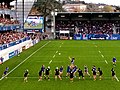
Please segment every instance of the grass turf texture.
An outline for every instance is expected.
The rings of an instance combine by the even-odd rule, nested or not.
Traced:
[[[5,77],[4,79],[0,81],[0,90],[74,90],[101,90],[119,90],[120,86],[120,82],[118,82],[115,80],[112,81],[111,76],[111,68],[113,67],[112,62],[112,58],[115,56],[117,59],[117,66],[113,68],[116,70],[116,74],[119,80],[120,78],[120,41],[73,41],[75,40],[67,41],[63,40],[60,40],[56,41],[52,41],[49,43],[44,47],[39,50],[38,49],[44,45],[49,41],[42,41],[37,44],[29,49],[21,53],[20,56],[16,56],[11,59],[7,61],[2,65],[0,65],[0,76],[2,76],[4,70],[7,65],[10,69],[8,70],[10,71],[34,52],[38,50],[38,51],[29,58],[22,64],[12,72],[9,74],[7,80]],[[98,78],[94,82],[92,77],[91,80],[89,77],[85,76],[85,80],[78,80],[78,78],[74,78],[74,82],[72,84],[69,79],[70,78],[65,78],[67,65],[70,64],[69,56],[71,57],[75,57],[75,64],[83,70],[84,69],[84,65],[87,65],[89,69],[89,72],[92,76],[91,69],[92,65],[94,65],[98,68],[99,66],[103,71],[103,80],[100,81]],[[49,66],[51,67],[51,72],[53,73],[49,76],[51,76],[50,81],[45,80],[38,82],[38,71],[43,63],[46,67]],[[54,79],[54,70],[56,66],[60,67],[62,64],[64,67],[63,80],[61,81],[58,79],[56,82]],[[23,74],[26,68],[27,69],[29,70],[29,76],[27,84],[23,82]],[[52,60],[51,64],[48,63]],[[107,60],[108,64],[104,61]],[[53,58],[54,54],[56,56]],[[61,55],[58,54],[61,53]],[[58,51],[57,53],[55,52]],[[101,56],[103,55],[104,57]]]

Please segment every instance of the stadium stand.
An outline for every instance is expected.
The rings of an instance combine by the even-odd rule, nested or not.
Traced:
[[[56,24],[55,29],[56,27],[56,35],[60,36],[61,38],[61,35],[65,37],[70,37],[68,36],[74,37],[75,33],[77,35],[78,33],[78,35],[82,34],[80,35],[92,34],[107,35],[120,34],[120,13],[58,13],[56,17]],[[61,31],[65,33],[63,34],[61,34]],[[66,32],[66,31],[69,31],[67,35]],[[107,37],[106,35],[105,37]]]

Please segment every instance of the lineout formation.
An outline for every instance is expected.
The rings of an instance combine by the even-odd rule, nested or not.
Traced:
[[[93,77],[94,82],[95,81],[98,74],[99,78],[99,80],[102,80],[103,70],[102,72],[101,68],[96,69],[96,67],[94,64],[92,67],[92,75],[90,75],[87,65],[84,65],[84,72],[74,64],[75,59],[74,57],[72,58],[69,57],[71,64],[67,66],[67,70],[65,71],[67,71],[66,75],[66,79],[68,77],[70,77],[70,81],[73,82],[74,78],[76,78],[76,73],[78,73],[78,79],[81,79],[81,77],[84,81],[85,77],[85,76],[89,76],[91,78]],[[39,74],[39,78],[38,81],[42,81],[43,76],[45,78],[43,79],[48,79],[49,82],[50,80],[50,78],[51,70],[49,65],[46,69],[44,65],[42,65],[38,74]],[[54,77],[56,81],[58,77],[61,81],[63,78],[63,66],[59,67],[61,68],[56,67],[54,71],[55,75],[54,73],[55,77]],[[119,82],[119,80],[116,76],[116,74],[114,69],[113,67],[111,70],[112,80],[115,79]],[[29,69],[25,70],[24,75],[24,82],[28,82],[29,70],[27,70]],[[4,72],[2,77],[5,78],[3,77],[7,77],[7,73],[9,69],[9,67],[6,67],[5,71]],[[116,67],[116,60],[115,56],[112,60],[113,64],[114,67]]]

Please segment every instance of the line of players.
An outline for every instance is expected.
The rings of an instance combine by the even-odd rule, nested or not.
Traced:
[[[87,65],[84,66],[84,74],[80,68],[78,69],[76,65],[74,65],[75,58],[70,58],[69,56],[69,58],[71,61],[71,65],[68,65],[67,68],[67,72],[66,77],[70,76],[70,80],[73,82],[73,78],[76,77],[76,72],[78,72],[79,78],[79,80],[81,76],[83,80],[84,79],[86,78],[84,76],[88,75],[91,79],[91,77],[89,73]],[[39,80],[37,81],[42,81],[42,77],[44,76],[44,78],[50,80],[50,73],[51,75],[50,71],[51,73],[50,66],[48,66],[45,70],[45,66],[43,64],[39,72]],[[96,75],[99,75],[99,80],[103,79],[102,78],[102,75],[103,73],[101,69],[99,68],[98,67],[98,71],[94,65],[93,64],[92,71],[94,82],[96,79]],[[59,67],[61,68],[56,67],[55,71],[54,69],[55,75],[55,79],[56,81],[58,77],[61,81],[62,80],[63,68],[63,66]],[[24,75],[24,81],[26,82],[29,80],[27,80],[29,73],[29,71],[27,70],[25,70]],[[115,74],[115,71],[112,67],[111,71],[112,75],[112,79],[116,79],[117,78]],[[2,76],[2,77],[6,77],[7,75],[7,73],[9,69],[9,67],[6,67],[6,68]],[[116,60],[115,56],[112,60],[113,64],[113,66],[116,66]]]
[[[84,74],[83,72],[80,68],[78,69],[76,65],[74,65],[75,58],[70,58],[69,56],[69,58],[71,61],[71,65],[69,66],[68,64],[67,68],[67,72],[66,77],[68,77],[69,75],[71,82],[73,82],[73,78],[76,77],[76,72],[78,72],[79,77],[78,75],[79,80],[82,76],[82,79],[86,79],[85,78],[84,76],[88,75],[91,79],[91,77],[89,73],[87,65],[84,65]],[[50,75],[51,69],[50,71],[50,66],[48,66],[45,70],[45,66],[43,64],[39,72],[39,80],[37,81],[42,81],[42,77],[44,76],[44,78],[50,80]],[[101,69],[99,67],[98,70],[96,68],[94,64],[92,67],[92,71],[94,82],[96,79],[97,75],[99,75],[99,80],[103,79],[102,78],[103,73]],[[54,69],[55,75],[55,79],[56,81],[58,77],[61,81],[62,80],[63,68],[63,66],[59,67],[61,68],[56,67],[55,71]],[[112,75],[112,79],[116,79],[117,78],[115,72],[115,71],[112,67],[111,71]],[[24,74],[24,81],[27,82],[28,70],[26,70]],[[114,56],[113,61],[113,65],[116,66],[116,59]]]

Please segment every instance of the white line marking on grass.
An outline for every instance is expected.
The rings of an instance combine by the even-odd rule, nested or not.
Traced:
[[[107,60],[105,60],[105,63],[108,64]]]
[[[115,74],[115,78],[119,83],[119,80]]]
[[[55,55],[52,57],[55,58]]]
[[[104,59],[104,55],[101,54],[101,55]]]
[[[105,58],[101,51],[99,49],[98,53],[99,52],[102,58]],[[95,43],[92,43],[96,46],[94,47],[98,47],[99,46],[95,45]],[[105,63],[108,64],[107,60],[105,60]]]
[[[101,54],[101,51],[98,52]]]
[[[52,62],[52,60],[50,60],[49,64],[53,63]]]
[[[23,79],[25,77],[21,77],[17,76],[19,77],[6,77],[9,79]],[[112,82],[111,78],[113,77],[103,77],[103,80],[107,79],[105,80],[111,80]],[[118,83],[120,78],[120,77],[115,77],[117,81]],[[31,78],[35,79],[34,78],[38,79],[38,77],[31,77],[29,76],[27,77],[33,79]],[[54,78],[52,75],[50,78]],[[89,80],[93,78],[91,78],[86,79]],[[65,79],[66,79],[64,75],[63,77]],[[119,78],[119,79],[118,80],[118,78]]]
[[[96,44],[95,47],[98,47]]]
[[[58,51],[55,52],[58,53]]]
[[[16,77],[12,76],[14,77],[6,77],[9,78],[23,78],[25,77],[17,76],[19,77],[15,76]],[[111,81],[112,77],[108,77],[110,76],[106,77],[103,77],[103,79],[110,79]],[[29,76],[27,77],[30,78],[37,78],[39,77]],[[50,78],[54,78],[54,76],[50,76]],[[66,76],[64,76],[62,77],[66,79]],[[90,78],[88,79],[92,79],[94,78]],[[120,78],[119,76],[118,78]]]
[[[2,80],[11,73],[16,69],[27,60],[40,50],[45,47],[45,46],[51,42],[50,40],[49,42],[48,42],[39,48],[30,55],[20,63],[9,72],[4,76],[1,78],[0,79],[1,80]]]

